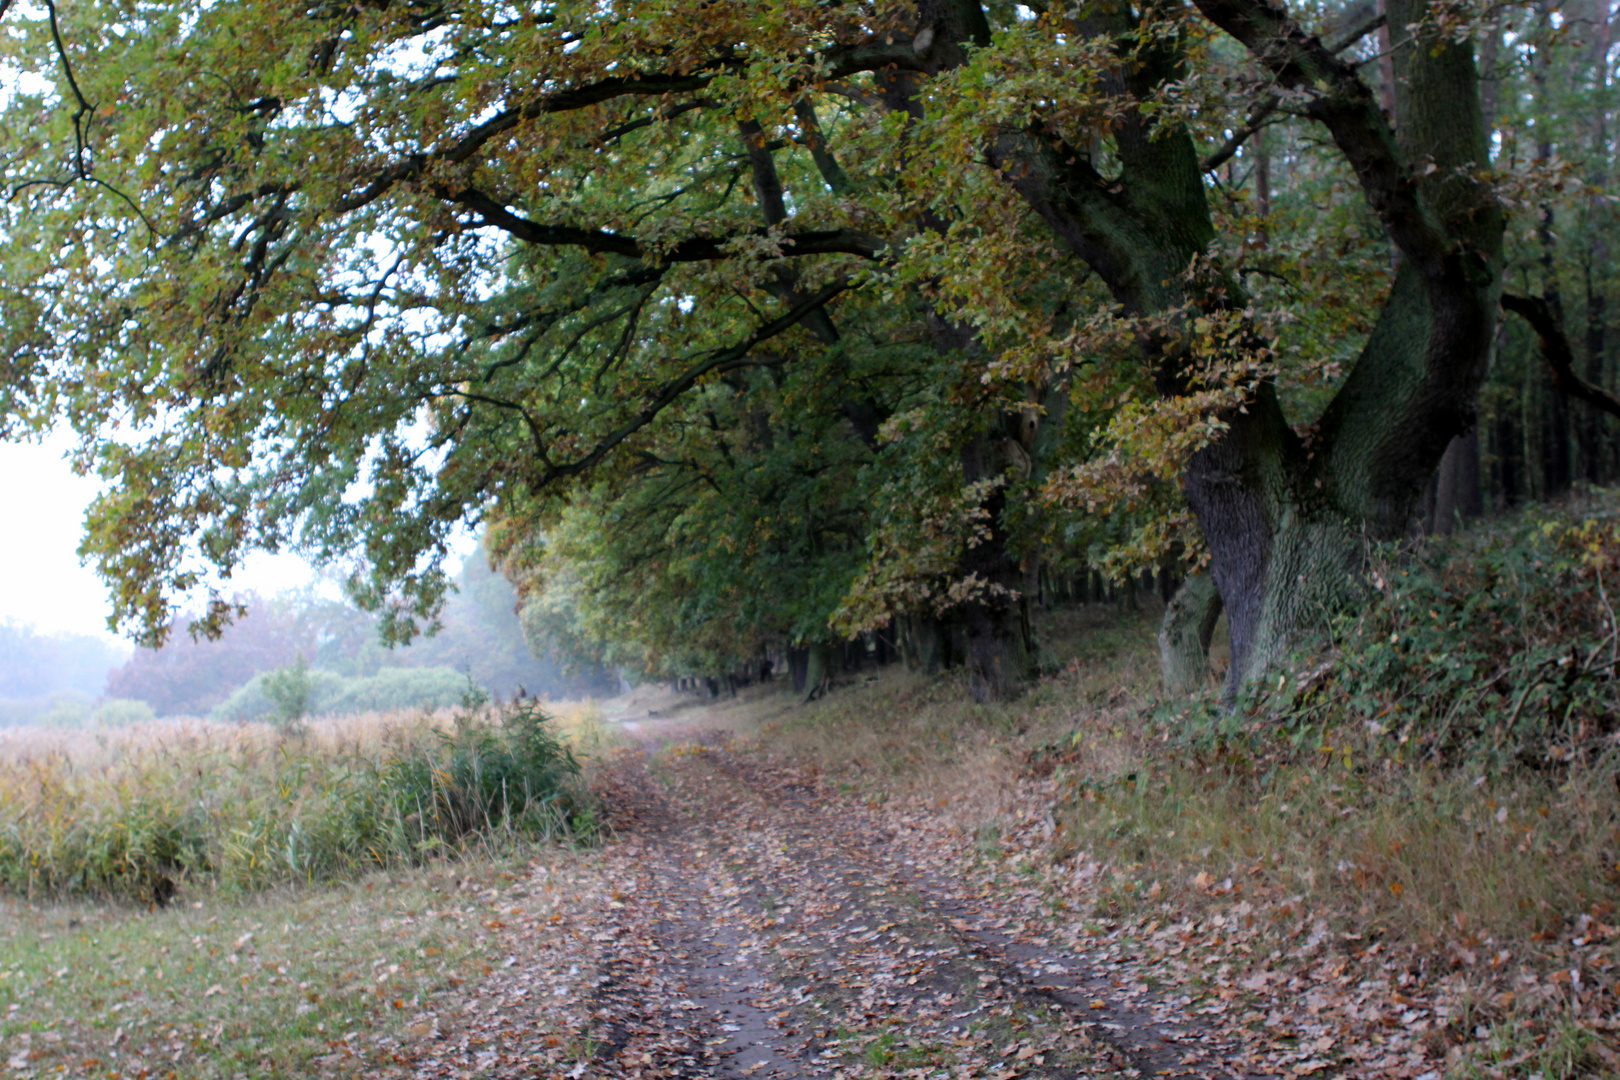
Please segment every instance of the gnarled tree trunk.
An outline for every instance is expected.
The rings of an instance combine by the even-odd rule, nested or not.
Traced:
[[[1270,0],[1194,0],[1205,16],[1237,39],[1332,137],[1402,256],[1395,279],[1368,343],[1305,443],[1267,382],[1256,383],[1245,405],[1222,416],[1227,430],[1190,459],[1182,481],[1210,552],[1210,572],[1228,616],[1233,654],[1225,688],[1231,696],[1284,655],[1327,614],[1355,600],[1367,543],[1398,538],[1450,441],[1471,428],[1497,315],[1503,221],[1496,199],[1474,176],[1487,159],[1472,50],[1426,28],[1425,0],[1389,0],[1388,21],[1396,31],[1393,89],[1399,133],[1360,74]],[[1159,129],[1133,109],[1181,74],[1181,57],[1167,45],[1133,55],[1139,62],[1117,75],[1116,175],[1103,176],[1083,156],[1049,145],[1038,132],[1008,133],[990,151],[1003,176],[1108,286],[1126,315],[1141,320],[1144,344],[1165,395],[1188,392],[1197,370],[1178,312],[1238,313],[1246,302],[1242,285],[1217,266],[1196,278],[1185,270],[1208,258],[1214,233],[1197,154],[1189,134]],[[1092,17],[1083,32],[1129,36],[1136,17],[1123,5]]]
[[[1222,610],[1221,599],[1210,574],[1198,573],[1188,577],[1167,604],[1158,637],[1161,673],[1166,694],[1178,697],[1188,696],[1209,687],[1211,675],[1209,656],[1210,644]]]

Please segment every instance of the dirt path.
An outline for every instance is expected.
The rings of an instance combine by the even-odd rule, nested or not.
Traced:
[[[603,945],[586,1074],[789,1078],[874,1075],[1018,1077],[1137,1076],[1238,1077],[1272,1075],[1239,1065],[1254,1058],[1143,989],[1116,967],[1094,967],[1085,955],[1063,952],[1001,916],[990,899],[965,893],[871,816],[834,798],[804,777],[731,752],[723,738],[688,721],[642,721],[625,726],[639,748],[617,760],[603,790],[618,840],[608,858],[615,900],[594,940]]]

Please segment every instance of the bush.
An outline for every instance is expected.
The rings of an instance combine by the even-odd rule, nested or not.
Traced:
[[[155,720],[155,711],[149,703],[140,700],[113,698],[102,701],[95,706],[92,717],[97,725],[103,727],[119,727]]]
[[[345,678],[326,671],[308,670],[299,676],[295,667],[258,675],[234,692],[211,713],[215,719],[243,722],[252,721],[276,722],[301,701],[304,707],[300,717],[417,709],[431,711],[460,705],[469,691],[469,679],[449,667],[387,668],[369,677]]]
[[[1364,612],[1336,622],[1333,647],[1326,655],[1300,660],[1293,678],[1266,688],[1225,721],[1226,729],[1258,720],[1261,731],[1283,729],[1299,744],[1353,734],[1373,740],[1380,755],[1470,767],[1487,773],[1511,767],[1555,768],[1599,753],[1620,724],[1620,636],[1617,632],[1613,590],[1620,586],[1620,520],[1607,512],[1578,516],[1526,516],[1451,540],[1431,540],[1413,550],[1386,550],[1375,559],[1370,577],[1375,590]]]
[[[235,690],[220,704],[213,709],[211,714],[214,719],[238,722],[271,721],[278,715],[281,706],[267,693],[265,683],[275,672],[258,674],[247,683]],[[306,713],[319,715],[326,712],[325,703],[339,694],[347,680],[328,672],[313,670],[307,672],[308,694],[306,701]]]
[[[433,710],[458,706],[468,690],[468,678],[447,667],[384,668],[372,676],[347,680],[329,697],[320,701],[319,711],[329,714],[410,709]]]
[[[580,806],[572,791],[581,768],[570,750],[547,729],[547,718],[533,701],[521,701],[511,706],[499,728],[479,723],[462,723],[454,733],[441,733],[441,745],[392,760],[380,775],[397,814],[415,834],[411,839],[426,848],[457,841],[474,832],[516,829],[526,833],[548,833],[560,826],[578,826]]]
[[[0,727],[13,726],[39,726],[64,728],[83,727],[92,719],[92,698],[71,690],[40,697],[0,699]]]
[[[314,699],[314,683],[303,657],[300,653],[291,665],[266,673],[261,680],[260,688],[265,697],[276,707],[271,721],[285,733],[302,733],[302,720],[310,710]]]

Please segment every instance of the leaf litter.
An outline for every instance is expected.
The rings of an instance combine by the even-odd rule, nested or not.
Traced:
[[[794,767],[734,748],[723,735],[696,728],[681,733],[698,741],[641,747],[616,754],[597,781],[616,837],[599,860],[599,903],[577,903],[548,926],[528,927],[514,967],[464,988],[461,1006],[417,1018],[392,1073],[411,1076],[700,1077],[984,1077],[1239,1077],[1285,1075],[1215,1025],[1177,1007],[1133,1000],[1116,972],[1050,942],[1013,897],[964,875],[960,851],[905,823],[895,824]]]
[[[992,859],[940,816],[912,806],[874,805],[833,789],[817,774],[735,744],[698,722],[676,727],[612,757],[597,779],[615,837],[576,888],[596,891],[544,923],[514,928],[513,966],[464,989],[460,1006],[418,1018],[397,1055],[393,1075],[448,1077],[892,1077],[1355,1077],[1438,1080],[1469,1035],[1481,1039],[1516,998],[1581,993],[1579,963],[1562,983],[1519,969],[1502,977],[1517,988],[1481,998],[1462,959],[1444,970],[1427,964],[1420,950],[1340,932],[1298,902],[1205,873],[1187,883],[1204,906],[1173,905],[1112,919],[1088,915],[1110,872],[1081,854],[1068,862],[1049,859],[1051,782],[1026,775],[1011,798],[1017,812]],[[1588,956],[1587,1000],[1601,1002],[1610,965]],[[1613,939],[1614,929],[1590,920],[1580,947]],[[1478,1075],[1516,1076],[1510,1057]],[[1596,1015],[1588,1026],[1614,1034],[1613,1017]]]

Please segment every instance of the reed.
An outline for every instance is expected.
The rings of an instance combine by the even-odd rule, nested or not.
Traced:
[[[274,885],[351,877],[372,870],[408,865],[518,838],[581,838],[593,829],[590,804],[579,781],[580,763],[558,726],[530,701],[497,710],[379,714],[315,719],[300,736],[281,735],[267,725],[184,721],[152,722],[103,732],[0,731],[0,887],[26,897],[73,895],[117,897],[161,905],[182,887],[242,895]]]

